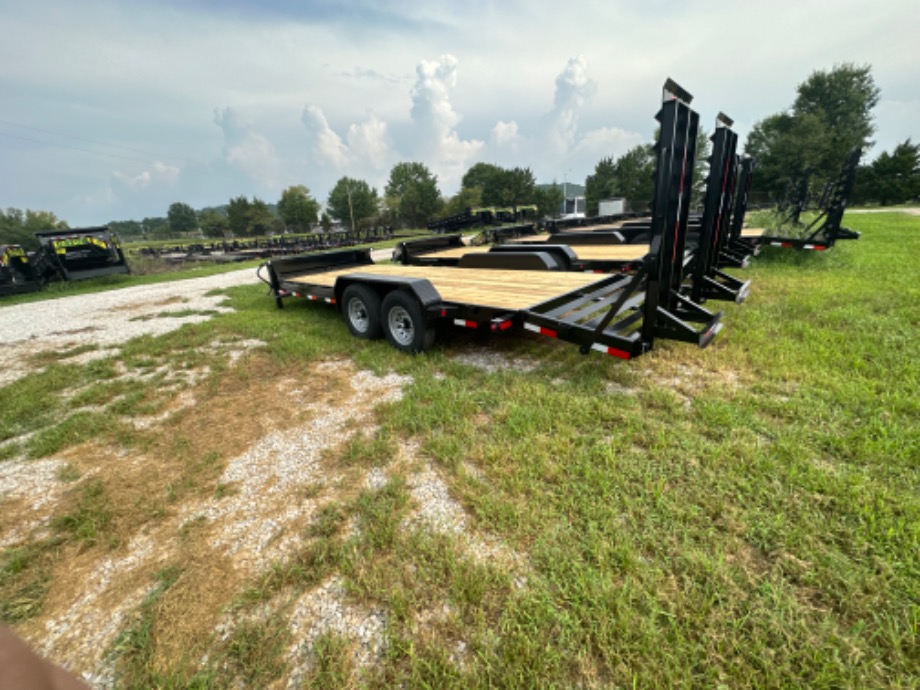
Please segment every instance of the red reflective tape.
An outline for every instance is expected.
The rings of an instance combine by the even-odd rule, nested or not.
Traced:
[[[593,349],[611,356],[626,360],[630,359],[631,355],[629,352],[621,350],[617,348],[606,346],[596,343],[595,343],[590,347]]]
[[[789,248],[793,247],[793,244],[788,242],[782,242],[780,245],[780,246],[785,248]]]
[[[543,327],[540,327],[538,332],[542,335],[554,338],[558,337],[558,333],[554,330]]]
[[[454,324],[461,327],[476,329],[478,326],[477,322],[459,319],[455,319]]]
[[[442,318],[447,316],[447,311],[446,309],[442,309],[440,313],[440,315]]]
[[[506,330],[512,327],[513,323],[509,320],[502,322],[500,326],[499,325],[500,330]]]
[[[335,304],[336,302],[334,298],[326,298],[326,302],[330,304]]]
[[[303,296],[301,294],[297,292],[293,292],[292,295],[299,298]]]
[[[816,251],[823,251],[825,250],[829,248],[826,246],[815,246],[813,249]]]

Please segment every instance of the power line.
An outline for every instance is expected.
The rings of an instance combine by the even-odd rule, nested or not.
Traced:
[[[0,118],[0,124],[33,131],[74,140],[122,150],[142,155],[151,159],[171,159],[176,162],[184,162],[184,159],[178,156],[166,155],[167,156],[153,154],[149,152],[117,144],[113,144],[89,138],[66,134],[32,126],[24,125]],[[41,143],[93,153],[93,151],[89,151],[62,144],[23,137],[12,134],[0,132],[6,136]],[[103,155],[118,157],[114,154],[109,154],[101,152],[94,152]]]
[[[70,145],[40,140],[15,134],[0,131],[0,136],[56,147],[68,149],[90,154],[135,162],[139,162],[143,160],[138,157],[131,157],[110,153],[95,151]],[[144,159],[143,163],[149,163],[149,159]]]

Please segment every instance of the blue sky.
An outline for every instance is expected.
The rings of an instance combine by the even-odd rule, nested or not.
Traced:
[[[877,143],[869,158],[909,137],[918,140],[920,51],[914,35],[920,18],[917,0],[758,2],[669,1],[503,2],[308,2],[88,0],[0,0],[0,206],[49,210],[76,226],[165,214],[170,202],[182,201],[197,207],[221,204],[239,194],[275,202],[287,185],[306,184],[321,202],[341,175],[363,178],[381,191],[394,163],[421,160],[437,175],[444,195],[454,194],[465,169],[479,161],[532,167],[539,181],[583,181],[602,157],[616,156],[651,137],[662,83],[670,75],[696,96],[693,104],[709,130],[720,109],[732,117],[742,140],[755,122],[792,104],[796,87],[814,71],[845,61],[871,65],[882,96],[876,109]]]

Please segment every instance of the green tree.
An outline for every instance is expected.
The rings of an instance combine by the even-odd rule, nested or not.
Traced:
[[[267,203],[255,196],[250,204],[249,213],[249,221],[248,234],[251,236],[265,236],[283,233],[284,226],[282,221],[278,218],[272,212]]]
[[[532,204],[535,200],[535,178],[530,168],[515,167],[509,170],[503,170],[499,177],[500,185],[500,203],[504,206],[510,206],[516,213],[518,205]]]
[[[615,161],[609,157],[603,159],[596,165],[594,174],[586,179],[586,215],[590,216],[597,215],[600,200],[611,197],[624,197],[630,209],[636,211],[648,209],[654,193],[655,152],[652,144],[637,145],[628,151]]]
[[[875,202],[886,205],[908,202],[920,196],[920,144],[913,144],[908,140],[896,146],[891,153],[883,152],[869,165],[860,167],[855,195],[860,202]]]
[[[170,228],[174,233],[181,233],[193,231],[198,228],[198,217],[196,212],[190,205],[180,202],[174,202],[169,206],[167,217]]]
[[[332,227],[332,220],[327,212],[324,211],[321,215],[320,220],[320,225],[324,232],[329,232]]]
[[[711,143],[709,134],[701,127],[698,129],[697,142],[695,154],[693,178],[691,197],[691,208],[696,207],[702,204],[705,198],[706,180],[709,169],[709,163],[708,159],[711,153]]]
[[[469,188],[462,188],[444,204],[441,216],[445,217],[462,214],[471,209],[483,206],[482,197],[482,189],[478,187],[471,187]]]
[[[769,116],[753,126],[744,151],[757,159],[757,173],[754,177],[755,190],[766,192],[776,199],[790,187],[796,188],[801,180],[811,180],[812,190],[820,190],[837,175],[849,151],[854,147],[868,148],[872,143],[870,139],[874,131],[872,111],[878,101],[880,91],[874,82],[869,65],[858,66],[845,62],[827,71],[815,71],[799,86],[792,107],[783,112]]]
[[[41,210],[28,210],[24,211],[14,208],[8,208],[5,212],[0,208],[0,244],[17,244],[30,251],[37,249],[39,244],[34,234],[41,231],[67,229],[68,225],[65,221],[58,219],[54,213]]]
[[[403,162],[395,165],[392,169],[385,190],[388,208],[396,212],[398,220],[409,227],[421,227],[440,210],[442,204],[436,178],[423,163],[411,162]]]
[[[311,196],[308,187],[301,185],[296,185],[285,189],[278,204],[278,212],[288,231],[303,232],[309,231],[311,225],[317,222],[320,208],[320,204]]]
[[[564,200],[564,192],[554,179],[552,184],[548,186],[535,187],[534,194],[534,200],[538,208],[537,214],[539,218],[550,217],[557,215]]]
[[[154,238],[163,239],[170,237],[170,229],[168,219],[164,217],[145,217],[141,223],[143,230],[145,236]]]
[[[504,169],[497,165],[486,163],[475,163],[464,175],[461,182],[462,189],[478,188],[482,190],[482,204],[488,206],[503,205],[502,193],[504,182]]]
[[[200,227],[205,236],[213,238],[223,238],[230,229],[230,225],[228,217],[214,209],[206,209],[200,212],[199,221]]]
[[[586,178],[586,216],[590,217],[597,216],[599,212],[599,202],[614,195],[614,189],[616,182],[616,165],[613,157],[604,157],[596,164],[594,172]]]
[[[330,192],[327,202],[327,208],[333,217],[345,223],[353,230],[359,229],[363,221],[375,217],[378,212],[378,196],[376,191],[365,181],[342,176]]]
[[[230,199],[227,212],[229,228],[234,236],[247,236],[249,232],[251,205],[246,196],[241,196]]]

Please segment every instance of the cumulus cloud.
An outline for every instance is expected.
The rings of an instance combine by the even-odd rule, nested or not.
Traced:
[[[516,121],[505,122],[500,120],[496,123],[491,132],[490,142],[492,146],[498,149],[507,151],[513,154],[517,154],[522,146],[523,138],[519,133],[519,127]]]
[[[166,164],[159,161],[155,161],[149,169],[135,175],[118,172],[113,173],[113,185],[116,189],[138,191],[161,185],[174,186],[179,177],[180,167]]]
[[[387,124],[371,112],[365,122],[349,125],[344,141],[331,127],[323,111],[319,106],[308,104],[305,108],[301,119],[312,138],[315,152],[319,158],[340,170],[348,168],[357,173],[366,172],[370,169],[379,170],[383,168],[390,162],[391,156],[390,138]]]
[[[462,139],[456,129],[462,117],[454,110],[449,94],[457,84],[458,59],[451,55],[442,55],[438,61],[421,61],[416,68],[416,81],[410,92],[412,104],[410,116],[415,127],[417,153],[438,175],[441,181],[449,185],[459,180],[469,162],[479,154],[485,145],[483,141]]]
[[[258,182],[269,184],[276,180],[280,162],[276,149],[270,141],[242,119],[238,112],[229,107],[214,110],[214,123],[222,129],[224,136],[224,159],[232,167],[239,169]]]
[[[596,82],[588,76],[588,63],[582,55],[569,59],[565,68],[556,78],[555,83],[554,107],[549,116],[549,141],[558,155],[568,153],[576,144],[579,133],[579,114],[597,90]]]
[[[375,115],[371,114],[365,122],[360,124],[352,124],[349,128],[347,135],[348,148],[353,156],[366,160],[375,168],[380,169],[386,166],[390,157],[390,149],[388,128],[386,123],[381,120]]]

